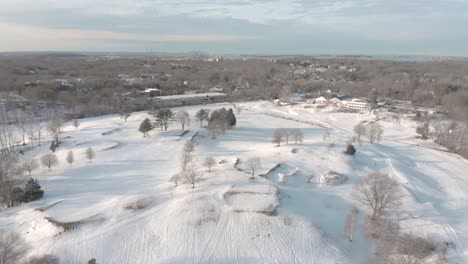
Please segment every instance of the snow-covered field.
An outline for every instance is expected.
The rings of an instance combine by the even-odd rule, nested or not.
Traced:
[[[70,124],[64,128],[63,143],[58,150],[60,165],[49,172],[43,168],[33,173],[45,191],[44,199],[0,212],[0,228],[17,231],[32,245],[34,254],[49,253],[59,256],[63,263],[84,263],[94,257],[101,263],[363,263],[373,251],[372,245],[362,236],[363,212],[353,243],[346,239],[344,228],[346,213],[354,206],[366,210],[351,199],[350,194],[357,179],[374,171],[381,171],[397,177],[405,191],[405,200],[400,212],[404,219],[401,223],[402,231],[432,235],[437,241],[453,241],[457,248],[449,254],[451,259],[464,264],[468,259],[468,162],[458,156],[441,150],[435,145],[414,138],[415,123],[403,120],[400,124],[382,122],[385,128],[384,138],[380,144],[358,146],[355,159],[343,154],[355,124],[362,120],[372,120],[373,115],[321,112],[300,105],[280,107],[267,102],[253,102],[244,104],[245,108],[237,118],[237,126],[213,140],[193,119],[189,132],[182,137],[180,127],[175,123],[166,131],[152,130],[149,137],[143,138],[137,129],[142,120],[148,116],[146,112],[134,113],[125,124],[117,115],[83,119],[77,131]],[[179,170],[183,144],[197,132],[195,154],[195,161],[203,175],[194,190],[189,183],[175,187],[168,179]],[[304,133],[304,144],[283,144],[278,148],[270,141],[274,130],[280,128],[300,128]],[[251,156],[259,156],[263,162],[258,174],[265,173],[278,164],[282,166],[267,175],[250,181],[246,161]],[[347,180],[342,185],[327,186],[319,184],[319,175],[332,170],[347,176]],[[48,151],[46,145],[26,152],[24,158],[39,157]],[[213,156],[219,162],[210,171],[201,165],[206,156]],[[97,158],[93,163],[88,163],[83,152],[90,146],[95,149]],[[72,167],[65,163],[65,157],[68,150],[74,150],[77,161]],[[69,230],[53,225],[46,217],[69,224]],[[212,109],[230,107],[228,103],[202,107]],[[193,115],[201,106],[184,107]],[[306,176],[315,175],[311,183],[306,183]],[[323,135],[328,129],[330,136],[324,140]],[[234,164],[238,157],[240,162],[235,169]]]

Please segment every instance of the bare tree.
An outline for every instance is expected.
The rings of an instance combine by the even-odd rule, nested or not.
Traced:
[[[366,134],[371,144],[376,143],[374,142],[379,142],[383,133],[383,130],[380,124],[376,122],[371,122],[373,123],[368,124],[366,130],[367,133]]]
[[[7,155],[12,153],[15,152],[17,139],[15,133],[11,129],[7,128],[8,127],[2,128],[0,126],[0,150],[2,154]]]
[[[119,112],[120,118],[124,120],[124,122],[127,122],[127,119],[132,115],[130,110],[126,104],[124,102],[124,104],[121,108]]]
[[[246,165],[250,168],[251,172],[251,179],[254,179],[255,173],[257,169],[261,166],[261,159],[258,157],[250,157],[247,161]]]
[[[274,132],[272,142],[277,144],[278,148],[279,147],[282,141],[286,134],[285,129],[281,128],[280,129],[276,129]]]
[[[208,171],[211,172],[211,167],[215,165],[216,164],[216,160],[212,157],[206,157],[204,163],[205,166],[208,167]]]
[[[303,133],[300,129],[296,128],[292,130],[292,136],[295,142],[295,144],[302,143],[303,141]]]
[[[30,249],[26,243],[18,234],[11,232],[7,232],[3,230],[0,230],[0,264],[16,264],[21,263],[26,257],[29,250]]]
[[[36,129],[38,137],[38,144],[40,147],[41,143],[41,139],[43,126],[41,122],[39,120],[36,124]]]
[[[85,155],[86,157],[89,161],[89,163],[92,163],[92,161],[96,156],[94,151],[93,148],[89,147],[88,147],[85,152]]]
[[[323,141],[328,140],[326,139],[330,139],[331,135],[331,134],[328,128],[326,128],[324,134],[322,136]]]
[[[37,160],[35,159],[30,159],[25,161],[21,164],[21,168],[29,173],[29,176],[31,176],[33,171],[39,168],[39,164]]]
[[[14,156],[8,155],[0,155],[0,204],[1,204],[7,207],[11,207],[15,205],[14,198],[12,194],[12,191],[16,184],[18,179],[22,174],[22,169],[18,165],[17,160]]]
[[[34,137],[36,133],[37,127],[37,122],[31,122],[33,121],[26,123],[26,132],[30,140],[30,141],[32,145],[34,141]]]
[[[226,127],[224,122],[225,121],[216,119],[211,121],[210,121],[207,127],[205,128],[209,131],[208,132],[212,137],[212,139],[215,139],[217,134],[222,133],[226,130]]]
[[[78,119],[73,119],[72,123],[76,130],[77,130],[80,125],[80,123]]]
[[[21,134],[22,138],[22,145],[26,145],[25,138],[26,140],[26,135],[28,130],[27,129],[27,121],[23,119],[22,119],[18,121],[20,122],[15,123],[18,128]]]
[[[51,168],[57,165],[58,165],[58,159],[56,155],[52,153],[47,153],[41,157],[41,162],[43,166],[47,167],[50,172],[51,170]]]
[[[61,118],[56,117],[52,119],[47,123],[47,129],[48,133],[52,136],[53,140],[57,143],[59,143],[59,139],[63,122]]]
[[[371,209],[373,218],[375,218],[383,214],[386,209],[398,207],[401,203],[403,198],[403,194],[400,186],[396,179],[381,173],[375,172],[369,174],[366,176],[359,179],[354,188],[352,196],[355,200]]]
[[[193,152],[195,150],[195,146],[196,146],[194,142],[191,140],[187,140],[184,145],[184,147],[183,151],[189,153]]]
[[[192,160],[192,157],[190,152],[185,152],[185,150],[182,154],[181,159],[181,170],[184,171],[185,171],[188,165]]]
[[[357,208],[354,208],[349,211],[347,216],[346,218],[346,222],[345,227],[347,235],[349,241],[352,242],[353,238],[353,236],[356,226],[357,216],[359,212]]]
[[[69,162],[70,166],[72,166],[75,160],[74,158],[74,154],[73,150],[71,150],[67,152],[66,160],[68,164]]]
[[[186,169],[183,173],[184,176],[191,185],[192,183],[192,189],[196,188],[195,187],[195,183],[198,182],[199,179],[201,175],[200,172],[193,166],[191,166],[187,168]]]
[[[176,120],[180,123],[182,130],[185,130],[185,126],[190,124],[190,117],[189,113],[185,110],[179,110],[176,114],[175,116]]]
[[[360,124],[355,125],[353,129],[354,132],[356,136],[356,138],[359,144],[362,144],[362,137],[366,135],[366,128],[363,123],[358,123]]]

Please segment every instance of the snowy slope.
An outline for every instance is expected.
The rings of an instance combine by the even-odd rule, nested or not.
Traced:
[[[146,139],[137,130],[141,121],[148,116],[143,112],[133,114],[125,124],[116,115],[84,119],[77,131],[70,126],[65,127],[64,142],[57,151],[61,164],[50,172],[45,169],[34,172],[46,193],[42,200],[0,212],[0,227],[17,231],[33,245],[35,253],[50,253],[58,255],[64,263],[82,263],[94,257],[101,263],[360,263],[373,251],[367,240],[357,233],[354,243],[349,243],[345,238],[343,225],[347,211],[356,204],[349,198],[354,183],[359,177],[376,170],[396,175],[407,193],[402,213],[408,219],[401,222],[404,230],[432,234],[441,240],[453,240],[457,245],[457,251],[451,253],[451,257],[461,260],[468,257],[468,230],[465,210],[468,193],[468,163],[457,156],[423,146],[406,135],[413,135],[415,125],[404,120],[401,124],[385,123],[385,138],[381,144],[357,146],[358,153],[354,159],[343,154],[352,127],[361,120],[371,120],[371,116],[366,115],[320,112],[298,106],[279,107],[267,102],[245,103],[245,109],[238,117],[237,126],[214,140],[193,120],[188,134],[180,137],[182,132],[177,124],[173,124],[168,131],[153,130]],[[200,166],[203,175],[193,191],[188,183],[174,187],[169,178],[179,171],[179,160],[185,140],[190,138],[198,131],[195,163],[202,164],[205,156],[212,156],[223,163],[215,165],[211,172]],[[277,147],[270,142],[273,131],[278,127],[299,128],[304,132],[304,143],[300,145],[284,145]],[[281,163],[279,168],[263,178],[250,179],[245,161],[252,156],[259,156],[262,160],[260,174]],[[334,170],[347,176],[348,180],[339,186],[319,186],[318,175],[330,170]],[[66,231],[50,223],[45,216],[61,222],[72,222],[74,228]],[[88,146],[95,148],[97,157],[94,163],[88,163],[83,154]],[[74,150],[77,161],[72,167],[65,163],[65,156],[68,150]],[[46,152],[46,145],[27,152],[26,157],[38,157]],[[185,107],[193,116],[200,106]],[[323,140],[322,136],[328,127],[331,132],[330,138]],[[257,213],[266,208],[274,210],[274,214]],[[316,176],[309,185],[305,177],[312,174]],[[215,109],[229,104],[203,106]],[[238,157],[240,161],[236,169],[233,164]],[[35,210],[49,205],[54,205],[44,210]],[[297,147],[298,153],[290,152]]]

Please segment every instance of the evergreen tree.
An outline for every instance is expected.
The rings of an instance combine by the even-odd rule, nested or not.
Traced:
[[[148,113],[153,116],[156,120],[156,126],[160,128],[162,130],[167,130],[169,126],[169,122],[173,120],[175,114],[169,109],[162,109],[158,110],[153,110]]]
[[[145,118],[141,124],[140,124],[139,128],[139,132],[143,133],[143,136],[146,137],[147,133],[153,129],[153,126],[148,118]]]
[[[42,198],[45,191],[41,190],[41,186],[39,185],[38,181],[32,178],[30,178],[27,183],[24,190],[24,199],[22,199],[26,202],[29,202],[37,200]]]
[[[196,114],[196,118],[199,122],[200,120],[200,127],[202,127],[203,123],[203,121],[209,121],[210,119],[209,115],[210,111],[209,109],[200,109]]]
[[[356,151],[355,147],[351,144],[349,144],[346,151],[345,150],[345,154],[352,155],[354,155]]]

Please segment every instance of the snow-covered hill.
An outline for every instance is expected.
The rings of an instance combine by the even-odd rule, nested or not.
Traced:
[[[405,191],[405,201],[400,213],[407,217],[401,223],[402,230],[431,235],[441,241],[450,240],[456,244],[456,250],[449,256],[463,263],[468,257],[468,224],[466,206],[468,198],[468,163],[459,157],[412,138],[415,124],[408,121],[397,123],[382,123],[385,128],[384,140],[379,144],[358,146],[355,159],[343,154],[353,126],[360,121],[373,119],[370,115],[320,112],[300,106],[279,107],[267,102],[253,102],[244,104],[245,108],[237,118],[237,126],[214,139],[193,119],[189,132],[181,137],[182,132],[177,124],[173,124],[168,131],[153,130],[145,139],[138,131],[138,126],[148,115],[144,112],[133,114],[125,124],[117,115],[83,119],[78,131],[70,125],[64,128],[63,143],[58,150],[60,165],[49,172],[45,169],[36,170],[34,177],[38,178],[46,194],[42,200],[0,212],[0,228],[17,231],[34,247],[33,253],[51,253],[59,256],[63,263],[83,263],[94,257],[101,263],[349,263],[363,263],[372,252],[373,248],[358,229],[352,244],[346,239],[344,228],[346,214],[354,205],[366,210],[351,199],[350,194],[356,180],[372,171],[381,171],[397,177]],[[196,134],[195,162],[203,176],[194,190],[189,183],[176,186],[168,180],[180,169],[180,158],[185,141]],[[277,148],[271,141],[274,129],[281,128],[300,128],[304,134],[304,144],[283,144]],[[258,174],[264,174],[279,163],[278,168],[264,176],[250,180],[245,160],[254,156],[260,157],[263,163]],[[324,186],[319,184],[319,175],[330,170],[346,175],[347,181],[340,185]],[[83,152],[90,146],[95,149],[97,157],[94,163],[88,163]],[[24,158],[39,157],[48,150],[43,146],[27,152]],[[206,156],[213,156],[218,162],[210,172],[202,164]],[[71,168],[65,161],[66,152],[73,149],[77,160]],[[193,116],[201,106],[185,107]],[[228,104],[204,106],[213,109],[231,106]],[[53,224],[47,218],[66,224],[65,228]],[[310,184],[305,180],[308,175],[315,175]],[[323,134],[328,130],[331,136],[323,140]],[[359,229],[362,225],[364,214],[360,214]],[[239,157],[240,163],[234,166]]]

